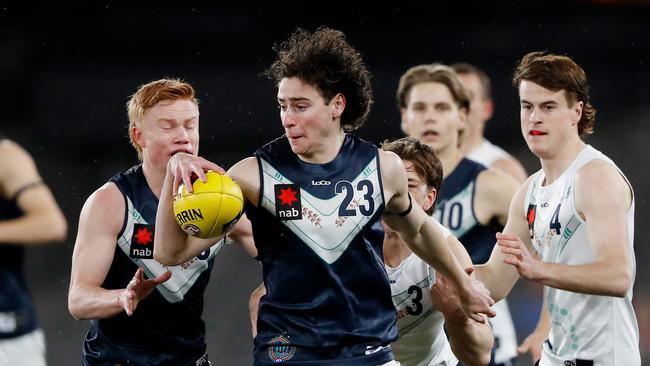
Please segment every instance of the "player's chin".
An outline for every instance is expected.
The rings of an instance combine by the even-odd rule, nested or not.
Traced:
[[[300,139],[294,139],[296,140],[291,139],[289,140],[292,151],[295,154],[301,155],[306,153],[307,151],[307,147],[302,138]]]
[[[547,152],[546,144],[545,144],[540,141],[533,139],[526,139],[527,144],[530,151],[536,155],[541,157],[542,156]]]

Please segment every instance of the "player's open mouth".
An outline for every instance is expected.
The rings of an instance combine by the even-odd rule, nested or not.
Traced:
[[[428,130],[430,131],[425,131],[422,135],[422,137],[435,137],[439,135],[436,131],[434,131]]]
[[[179,149],[172,151],[169,155],[170,157],[180,152],[186,153],[188,154],[192,154],[192,152],[188,149]]]
[[[539,136],[546,135],[546,133],[538,130],[533,130],[529,131],[529,134],[533,136]]]

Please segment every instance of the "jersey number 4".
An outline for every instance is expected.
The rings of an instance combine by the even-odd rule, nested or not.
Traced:
[[[551,219],[549,224],[549,228],[550,230],[554,230],[556,235],[559,235],[561,232],[561,224],[559,220],[559,216],[561,204],[558,204],[558,205]]]

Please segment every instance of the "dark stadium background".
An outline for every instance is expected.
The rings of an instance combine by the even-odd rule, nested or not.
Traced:
[[[467,61],[485,69],[492,78],[497,112],[487,128],[487,136],[521,159],[530,173],[540,168],[536,159],[529,153],[519,133],[517,95],[509,80],[516,61],[527,51],[544,50],[568,54],[584,67],[591,81],[593,103],[598,110],[596,133],[587,141],[613,158],[629,177],[636,191],[636,246],[637,269],[635,300],[646,361],[650,350],[650,271],[646,264],[650,256],[649,204],[650,122],[650,6],[642,1],[525,2],[525,6],[510,2],[448,5],[435,2],[386,6],[340,2],[266,2],[255,5],[208,5],[191,2],[122,3],[105,1],[76,6],[55,2],[45,5],[0,1],[0,130],[27,148],[34,155],[42,174],[54,192],[69,221],[70,233],[64,245],[29,248],[25,267],[47,339],[49,365],[79,365],[81,345],[88,323],[75,321],[67,312],[67,293],[72,252],[80,209],[87,196],[114,174],[138,162],[127,138],[125,102],[140,84],[165,76],[180,77],[195,85],[201,103],[201,154],[227,167],[282,132],[276,107],[274,85],[260,75],[274,57],[271,47],[299,26],[312,29],[321,24],[341,29],[364,56],[374,76],[375,104],[367,123],[357,134],[374,142],[401,136],[394,94],[401,72],[417,63]],[[248,295],[260,281],[260,267],[237,247],[229,247],[218,256],[205,304],[209,353],[214,365],[250,365],[252,345],[248,317]],[[539,304],[539,287],[520,284],[510,300],[521,340],[535,323]]]

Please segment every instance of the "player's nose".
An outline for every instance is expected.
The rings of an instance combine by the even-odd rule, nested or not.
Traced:
[[[296,120],[292,115],[292,114],[287,112],[283,117],[282,120],[282,124],[285,129],[287,129],[296,125]]]
[[[174,135],[174,143],[177,144],[189,144],[191,140],[190,139],[190,132],[184,128],[179,128],[181,129],[177,129],[176,133]]]
[[[533,123],[537,123],[541,122],[541,114],[539,109],[537,108],[532,108],[532,110],[529,116],[529,121]]]

